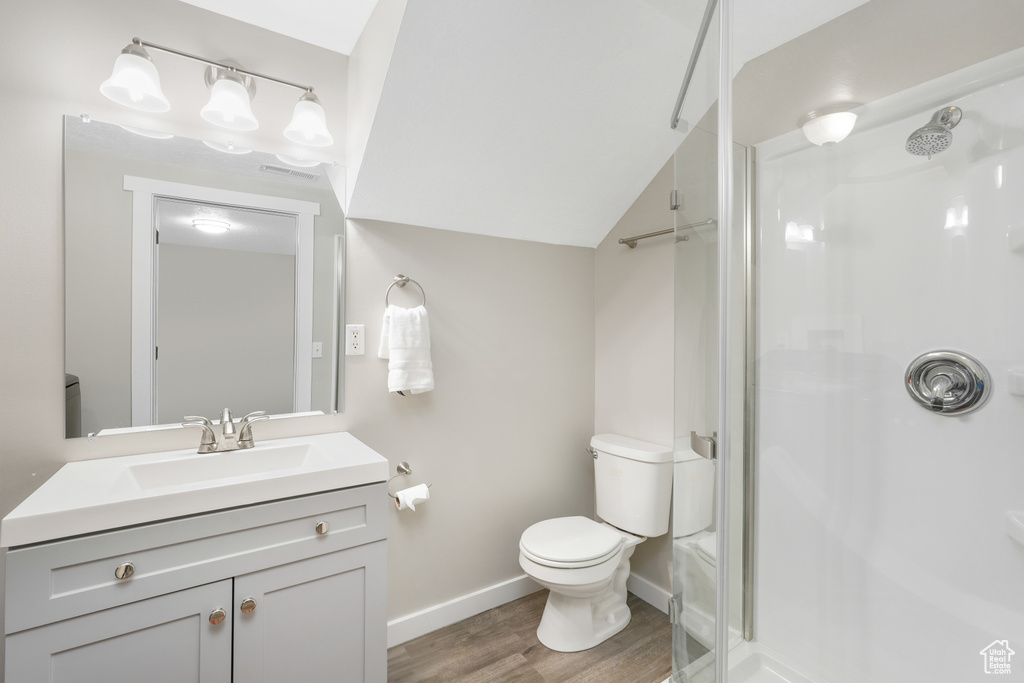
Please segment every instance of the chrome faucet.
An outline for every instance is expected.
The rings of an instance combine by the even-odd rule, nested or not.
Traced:
[[[223,451],[228,451],[237,450],[239,447],[237,443],[233,420],[229,408],[224,408],[222,412],[220,423],[222,428],[221,435],[221,440],[218,446],[218,450]]]
[[[202,454],[252,448],[255,444],[252,432],[252,423],[270,418],[264,411],[257,411],[247,414],[240,422],[240,426],[236,434],[235,426],[229,408],[224,408],[221,417],[221,439],[218,443],[211,420],[201,416],[186,416],[182,425],[199,427],[203,429],[200,445],[197,452]]]

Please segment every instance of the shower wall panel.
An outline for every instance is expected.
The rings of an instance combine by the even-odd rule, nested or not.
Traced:
[[[759,241],[756,401],[758,470],[756,639],[833,683],[904,681],[986,681],[984,649],[998,639],[1020,653],[1007,680],[1024,679],[1024,548],[1007,535],[1007,511],[1024,509],[1024,396],[1010,393],[1007,373],[1024,366],[1024,186],[1024,79],[1019,77],[969,92],[961,84],[947,89],[933,83],[862,108],[861,124],[850,138],[829,149],[796,142],[797,132],[759,147],[757,236]],[[993,376],[990,402],[969,416],[934,415],[911,401],[903,384],[907,365],[922,352],[943,349],[963,350],[981,360]],[[905,152],[906,137],[949,103],[965,112],[949,149],[928,159]]]

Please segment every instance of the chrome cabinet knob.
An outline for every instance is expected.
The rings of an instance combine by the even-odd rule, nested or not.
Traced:
[[[114,574],[116,579],[121,580],[129,578],[134,574],[135,568],[133,562],[127,562],[118,566],[115,570]]]
[[[257,605],[256,601],[252,597],[248,597],[243,600],[240,607],[242,613],[247,614],[251,613],[255,610]]]
[[[329,529],[329,523],[326,521],[319,521],[316,525],[315,529],[317,534],[322,535],[326,534]]]
[[[222,608],[217,608],[211,612],[209,618],[209,622],[214,625],[220,624],[225,620],[227,615],[226,611]]]

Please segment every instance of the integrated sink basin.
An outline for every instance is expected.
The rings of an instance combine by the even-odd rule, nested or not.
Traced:
[[[350,434],[343,432],[265,441],[250,449],[200,454],[191,449],[73,462],[65,465],[3,520],[0,526],[0,547],[10,547],[250,504],[385,481],[388,475],[388,461]]]
[[[128,476],[122,479],[121,485],[133,486],[140,490],[156,489],[186,485],[208,485],[223,481],[273,476],[283,470],[314,467],[328,464],[327,455],[311,443],[279,445],[268,443],[265,447],[182,457],[174,457],[155,461],[130,464],[125,469]]]

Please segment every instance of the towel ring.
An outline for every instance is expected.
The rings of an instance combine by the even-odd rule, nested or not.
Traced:
[[[385,306],[389,305],[388,297],[392,288],[397,287],[401,288],[410,282],[420,289],[422,300],[422,305],[425,305],[425,291],[419,283],[402,274],[398,274],[392,283],[387,289],[385,297]]]
[[[403,461],[396,466],[397,474],[390,477],[387,481],[388,490],[387,491],[388,496],[394,499],[398,497],[390,492],[390,482],[399,476],[411,475],[412,471],[408,463]],[[433,485],[427,484],[428,489]]]

